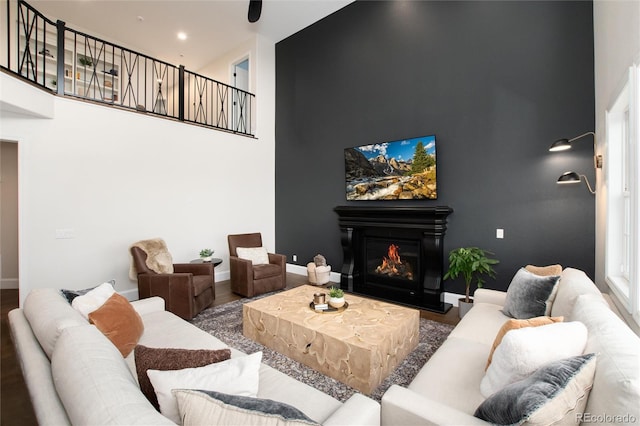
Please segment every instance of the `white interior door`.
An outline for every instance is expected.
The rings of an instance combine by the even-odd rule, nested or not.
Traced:
[[[247,106],[248,98],[244,93],[233,89],[232,100],[233,103],[231,111],[232,116],[231,121],[234,130],[245,132],[249,131],[249,121]],[[249,59],[246,58],[233,65],[233,86],[238,89],[247,92],[249,91]]]

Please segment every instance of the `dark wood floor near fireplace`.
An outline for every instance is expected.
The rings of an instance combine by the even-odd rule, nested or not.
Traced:
[[[18,306],[18,290],[0,290],[1,312],[0,329],[1,345],[0,412],[0,425],[5,426],[23,426],[38,425],[35,416],[18,362],[10,335],[7,316],[8,312]],[[242,298],[230,291],[230,281],[216,282],[216,299],[213,306],[224,304]],[[459,321],[456,307],[444,315],[426,311],[421,311],[421,317],[444,323],[455,325]],[[307,276],[287,273],[287,288],[291,288],[308,283]]]

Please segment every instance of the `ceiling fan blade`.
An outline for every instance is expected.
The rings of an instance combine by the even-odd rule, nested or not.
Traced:
[[[261,15],[262,5],[262,0],[250,0],[249,3],[248,14],[248,18],[249,22],[253,23],[258,21]]]

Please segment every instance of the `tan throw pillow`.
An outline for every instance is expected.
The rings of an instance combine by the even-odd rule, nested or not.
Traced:
[[[543,276],[558,276],[562,274],[562,266],[558,264],[553,265],[544,266],[526,265],[525,269],[532,273],[536,275]]]
[[[177,370],[200,367],[230,359],[231,355],[230,349],[211,350],[201,349],[157,348],[152,348],[141,345],[137,345],[134,352],[136,370],[140,389],[150,402],[159,410],[157,396],[147,374],[147,370],[158,370],[162,371],[171,370]]]
[[[486,365],[485,370],[487,370],[492,361],[494,351],[498,346],[507,332],[511,330],[527,327],[534,327],[559,322],[563,322],[564,317],[553,317],[541,316],[528,319],[510,319],[506,321],[498,332],[493,343]]]
[[[128,356],[130,352],[134,349],[144,330],[144,326],[141,318],[127,299],[118,293],[114,293],[101,307],[89,314],[89,321],[97,327],[118,349],[124,357]]]

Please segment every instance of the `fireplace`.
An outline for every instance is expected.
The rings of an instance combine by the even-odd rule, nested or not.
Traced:
[[[341,287],[347,291],[438,312],[446,312],[452,306],[444,301],[442,280],[443,272],[443,239],[446,231],[447,217],[453,210],[448,207],[384,207],[339,206],[334,209],[339,216],[339,221],[344,260],[341,273]]]

